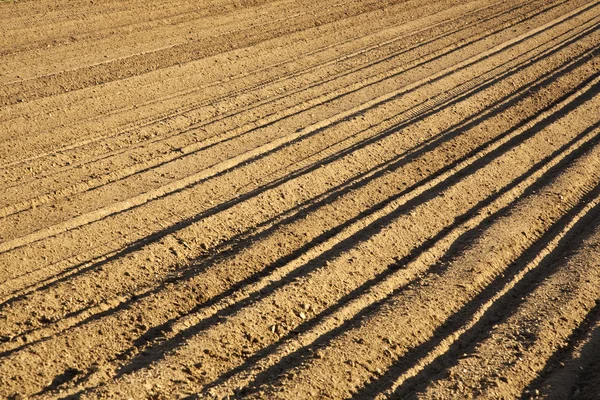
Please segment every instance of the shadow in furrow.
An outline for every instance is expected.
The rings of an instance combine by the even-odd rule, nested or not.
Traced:
[[[299,170],[289,175],[230,200],[203,212],[194,217],[186,219],[175,224],[170,227],[138,240],[121,250],[109,253],[97,258],[103,260],[98,262],[90,261],[76,265],[48,279],[54,281],[41,287],[37,284],[35,290],[43,289],[65,277],[75,276],[71,271],[88,271],[129,253],[137,250],[152,242],[156,241],[167,235],[184,228],[202,219],[222,211],[276,187],[290,180],[318,169],[321,165],[325,165],[337,160],[361,147],[366,146],[397,132],[414,122],[432,115],[441,110],[451,106],[473,94],[477,93],[478,89],[472,89],[469,93],[444,104],[424,110],[420,110],[415,116],[395,127],[387,130],[373,137],[365,139],[346,149],[330,156],[312,165]],[[564,65],[548,73],[540,81],[525,85],[512,94],[490,105],[489,109],[481,113],[481,118],[470,118],[465,121],[474,120],[471,124],[462,123],[462,130],[467,129],[475,124],[493,116],[485,113],[493,112],[497,113],[502,110],[496,108],[500,106],[506,109],[527,97],[527,91],[536,91],[560,76],[561,73],[568,73],[591,58],[598,55],[598,47],[581,56],[573,62],[568,62]],[[443,132],[405,153],[408,154],[421,148],[423,152],[431,149],[434,143],[441,143],[443,138],[450,139],[449,132],[454,134],[453,130],[459,129],[461,125],[457,124],[456,126],[449,128],[447,132]],[[507,77],[527,67],[529,60],[508,73],[497,76],[479,86],[479,90],[484,90],[498,81]],[[534,61],[538,61],[559,51],[569,44],[578,39],[582,35],[578,35]],[[0,304],[0,309],[12,301],[10,299]],[[585,32],[588,34],[599,28],[596,26]],[[421,103],[412,109],[419,109],[426,103]],[[303,207],[306,203],[295,207],[295,210]],[[355,179],[361,179],[361,177],[371,172],[370,171]],[[330,191],[339,189],[335,188]]]
[[[108,310],[110,311],[106,314],[104,314],[102,315],[107,315],[113,312],[115,312],[119,310],[119,309],[123,309],[128,307],[131,305],[129,304],[122,304],[122,305],[117,308],[118,309]],[[98,315],[91,319],[95,319],[95,317],[100,317],[102,316]],[[132,304],[135,299],[132,299],[131,302]],[[199,272],[194,272],[194,275],[198,273]],[[591,78],[586,81],[586,82],[590,82],[589,81]],[[554,119],[558,118],[559,117],[555,116]],[[551,78],[546,78],[546,80],[550,79]],[[162,288],[158,289],[161,290],[162,290]],[[412,190],[412,187],[411,189],[408,190]],[[306,249],[302,250],[305,251]]]
[[[521,144],[526,140],[559,119],[565,114],[592,98],[598,92],[599,83],[561,110],[545,119],[520,135],[510,140],[445,180],[426,190],[421,194],[411,199],[391,212],[375,220],[362,230],[341,241],[309,262],[297,268],[278,281],[274,281],[258,292],[252,294],[247,298],[231,305],[199,323],[178,333],[172,338],[151,347],[150,355],[139,354],[132,359],[119,371],[118,376],[143,368],[163,358],[166,353],[182,345],[190,338],[220,322],[226,317],[263,299],[273,292],[300,277],[310,274],[324,266],[326,261],[333,259],[379,232],[400,216],[409,212],[415,207],[436,197],[443,191],[484,167],[493,160]],[[425,251],[449,231],[465,220],[477,214],[484,207],[558,155],[570,145],[590,132],[586,131],[529,170],[525,175],[483,201],[464,215],[458,217],[452,225],[446,228],[433,239],[424,243],[420,250]],[[272,352],[280,344],[274,343],[247,359],[247,363],[253,363]],[[358,293],[354,292],[339,302],[328,312],[332,312],[356,297]],[[389,271],[367,283],[361,292],[371,287],[393,271],[393,267]],[[317,320],[311,320],[294,330],[294,334],[306,331],[308,326],[314,325]],[[284,260],[266,268],[265,271],[271,271],[292,260],[285,257]],[[274,375],[268,371],[260,374],[258,379],[270,379]],[[367,215],[383,208],[382,203],[364,213]],[[391,197],[383,203],[387,206],[401,195]],[[308,250],[303,248],[294,258]],[[158,329],[167,329],[169,322]],[[198,309],[206,307],[203,303]],[[222,381],[227,378],[223,377],[217,380]],[[330,339],[329,334],[323,337]],[[563,161],[558,166],[564,166]],[[554,173],[557,168],[551,168]]]
[[[559,347],[546,362],[543,369],[539,372],[537,376],[523,391],[521,396],[522,400],[532,398],[531,394],[537,390],[542,393],[551,394],[555,392],[567,394],[565,384],[569,384],[569,398],[574,397],[576,391],[592,381],[593,366],[595,365],[597,371],[600,366],[598,362],[598,352],[600,348],[600,327],[592,328],[600,318],[600,299],[597,299],[596,306],[591,309],[586,316],[574,330],[572,334],[564,341],[568,344],[563,347]],[[578,367],[582,369],[573,373],[578,379],[566,382],[560,380],[560,388],[556,386],[559,382],[555,381],[549,384],[545,382],[549,375],[555,371],[574,369]],[[573,356],[574,346],[589,337],[587,343],[583,345],[576,359],[577,365],[568,359]],[[595,221],[595,227],[600,226],[600,221]],[[599,370],[595,375],[600,377]],[[580,396],[580,400],[588,397]],[[590,334],[590,329],[593,329]]]
[[[261,104],[261,106],[274,103],[279,100],[288,96],[312,89],[361,71],[392,60],[397,57],[424,46],[446,38],[453,34],[460,32],[464,30],[472,29],[472,26],[458,29],[433,38],[397,52],[347,72],[311,84],[303,88],[269,100]],[[420,57],[423,61],[398,73],[387,75],[383,78],[379,80],[353,90],[345,92],[327,101],[338,100],[343,97],[379,83],[423,66],[444,56],[446,56],[474,43],[485,39],[505,29],[510,29],[513,25],[510,25],[502,29],[493,31],[474,41],[463,44],[459,48],[448,46],[449,50],[440,55],[433,58],[427,58],[436,52],[431,52],[426,55]],[[311,106],[296,113],[287,115],[268,124],[259,126],[234,137],[215,143],[219,144],[236,139],[253,131],[275,123],[322,105],[320,102],[315,106]],[[208,123],[191,126],[180,133],[186,133],[241,114],[241,112],[236,112],[216,119]],[[504,14],[532,3],[532,1],[512,8],[479,21],[476,23],[481,23],[498,17]],[[535,16],[539,15],[552,9],[559,6],[562,2],[552,5],[533,15]],[[212,146],[203,148],[198,151],[207,149],[215,145],[210,145]],[[293,108],[303,103],[299,103],[292,106]],[[409,63],[415,60],[409,60],[404,63]],[[518,20],[515,25],[523,21]]]
[[[475,126],[514,105],[534,91],[539,89],[550,83],[560,75],[569,72],[598,53],[598,47],[576,61],[566,63],[562,66],[544,75],[542,79],[522,87],[517,94],[513,93],[498,101],[487,109],[431,139],[427,142],[393,160],[357,177],[351,181],[330,190],[317,202],[308,201],[289,211],[290,216],[257,235],[240,234],[212,251],[212,255],[201,263],[190,268],[179,277],[169,279],[164,283],[140,296],[135,296],[114,308],[87,318],[70,328],[81,326],[93,320],[102,318],[132,306],[136,301],[164,290],[167,283],[189,279],[197,275],[220,259],[233,256],[243,250],[250,242],[263,239],[276,230],[279,226],[291,223],[321,207],[334,201],[350,191],[360,188],[375,179],[408,163],[462,132]],[[217,213],[277,186],[290,179],[315,170],[325,163],[330,163],[359,148],[394,133],[415,121],[426,116],[434,114],[438,110],[430,110],[428,114],[419,116],[328,158],[313,166],[308,167],[278,181],[215,207],[189,220],[183,221],[154,235],[149,236],[129,247],[116,253],[99,262],[80,269],[77,273],[66,276],[35,290],[45,290],[57,283],[98,268],[124,256],[206,217]],[[191,313],[214,304],[229,296],[243,287],[268,275],[276,269],[299,256],[316,245],[332,237],[361,218],[382,208],[397,198],[406,194],[452,168],[456,164],[483,148],[484,144],[465,157],[428,178],[410,187],[379,205],[351,220],[319,236],[293,253],[250,277],[234,285],[225,292],[210,299],[196,307]],[[170,321],[146,333],[136,344],[136,347],[143,345],[168,327],[174,321]],[[547,110],[584,86],[594,78],[593,76],[546,108]],[[4,352],[0,356],[6,356],[36,343],[35,341]],[[26,294],[7,300],[0,308],[25,298]],[[499,76],[480,89],[483,90],[506,76]],[[527,123],[532,117],[515,126],[499,138]],[[74,317],[88,308],[71,313],[65,317]],[[447,107],[463,99],[458,98],[443,107]],[[275,218],[264,223],[265,227],[274,222]]]
[[[308,331],[333,314],[351,301],[366,293],[374,286],[391,276],[396,270],[431,248],[451,231],[454,227],[478,214],[482,209],[507,192],[528,178],[541,167],[562,153],[571,145],[586,135],[591,131],[587,130],[576,138],[536,165],[510,184],[478,204],[466,213],[456,219],[456,223],[442,231],[432,238],[426,241],[397,263],[389,266],[388,269],[341,299],[336,304],[315,317],[296,328],[293,333],[281,338],[278,342],[260,351],[246,360],[243,365],[233,370],[228,371],[211,384],[207,388],[221,384],[234,375],[247,369],[274,351],[280,344],[292,339],[298,334]],[[295,365],[300,365],[304,359],[311,357],[315,349],[325,345],[340,334],[354,326],[360,325],[361,320],[378,308],[378,304],[385,304],[386,298],[361,311],[357,316],[324,335],[310,345],[285,357],[277,364],[259,374],[249,387],[257,387],[270,381],[273,377]],[[433,273],[442,269],[448,259],[473,240],[483,228],[507,213],[520,197],[488,217],[478,225],[459,237],[442,258],[429,272]],[[558,173],[569,163],[587,150],[587,148],[570,155],[548,171],[526,190],[522,197],[532,194]],[[587,143],[590,147],[600,143],[600,134]],[[404,290],[404,286],[395,291],[394,296]],[[592,128],[597,129],[600,123]],[[407,286],[415,282],[409,282]]]
[[[252,104],[252,106],[243,110],[220,116],[209,121],[198,124],[194,124],[172,135],[161,138],[158,142],[191,132],[198,129],[202,129],[212,124],[226,120],[257,109],[261,106],[273,104],[282,99],[291,95],[297,94],[312,88],[318,87],[335,80],[346,77],[353,73],[360,72],[378,64],[383,63],[408,52],[442,39],[464,30],[471,29],[472,25],[452,31],[443,34],[386,56],[385,57],[374,61],[370,59],[367,64],[342,73],[313,83],[298,90],[286,92],[284,95],[277,96],[264,101]],[[227,95],[213,100],[209,103],[192,106],[185,110],[161,118],[155,121],[151,121],[143,124],[142,126],[146,126],[168,118],[172,118],[196,110],[200,108],[231,97],[231,95]],[[534,0],[529,2],[520,4],[502,12],[477,21],[478,24],[498,17],[504,14],[526,6],[536,1]],[[283,80],[294,78],[317,68],[320,64],[295,72],[282,78]],[[266,81],[250,87],[246,87],[241,91],[234,94],[240,94],[259,89],[265,85],[272,83],[271,81]],[[203,150],[209,149],[207,147],[203,147],[191,153],[174,158],[172,162]],[[547,11],[565,2],[564,1],[543,9]],[[127,134],[132,131],[129,129],[117,135],[118,136]],[[218,135],[211,135],[201,140],[208,140],[213,138]],[[234,139],[239,138],[248,132],[244,132],[232,138]],[[31,181],[20,181],[17,186]],[[414,35],[411,34],[401,37],[408,38]],[[446,23],[454,22],[454,19],[449,19]],[[42,176],[47,177],[54,175],[54,173]],[[299,106],[302,103],[298,103],[291,107]],[[333,61],[329,60],[323,64],[331,63]],[[75,166],[86,165],[84,164],[75,164]],[[309,107],[303,111],[308,110],[313,107]],[[281,78],[277,78],[276,81],[282,80]],[[39,179],[39,176],[31,179]],[[424,62],[419,65],[425,64]]]
[[[397,96],[382,101],[367,108],[361,110],[355,114],[344,119],[333,121],[327,125],[297,139],[261,154],[255,158],[250,159],[218,174],[202,180],[179,190],[171,192],[157,198],[158,199],[176,193],[180,191],[199,184],[247,164],[269,155],[285,147],[316,135],[329,128],[336,126],[350,118],[380,106],[401,96],[415,91],[424,86],[442,79],[454,73],[465,69],[492,56],[488,55],[480,60],[476,60],[468,64],[454,70],[449,71],[441,76],[437,77],[410,89]],[[323,103],[319,103],[289,114],[286,114],[276,119],[248,129],[239,134],[205,145],[191,152],[180,155],[154,165],[149,166],[130,174],[93,188],[95,189],[127,179],[137,175],[152,171],[174,162],[179,161],[203,151],[209,150],[257,131],[279,123],[288,118],[296,116],[309,110],[323,105]],[[455,46],[449,46],[447,51],[424,60],[414,65],[399,72],[383,77],[378,80],[351,90],[346,91],[327,100],[327,102],[339,100],[366,88],[380,83],[419,68],[429,63],[440,59],[478,42],[510,28],[515,25],[523,23],[522,17],[508,26],[503,26],[490,32],[474,41],[468,41]],[[563,3],[558,3],[547,7],[542,10],[537,12],[530,16],[532,18],[542,14],[558,6]],[[187,129],[180,132],[180,134],[184,134],[195,129],[199,129],[207,126],[210,124],[202,124]],[[529,38],[524,38],[512,44],[506,48],[514,47]],[[573,18],[589,9],[585,9],[569,18]],[[140,206],[135,206],[120,212],[132,210]],[[372,63],[374,65],[380,62],[389,61],[386,59]],[[228,116],[227,118],[237,115],[233,114]],[[539,35],[542,31],[535,34],[534,36]],[[572,42],[572,39],[565,42]],[[313,85],[309,87],[318,86],[319,85]],[[358,70],[366,68],[367,67],[363,67]],[[394,57],[387,57],[391,59]]]
[[[489,326],[506,320],[518,311],[518,307],[525,297],[537,287],[537,283],[553,273],[559,268],[560,263],[551,263],[569,250],[570,246],[585,239],[593,232],[581,233],[598,217],[600,206],[596,206],[585,215],[560,241],[557,247],[543,259],[539,266],[529,272],[512,288],[495,302],[475,324],[465,332],[442,354],[437,357],[415,376],[407,379],[394,393],[394,397],[404,398],[417,390],[419,386],[431,384],[433,377],[450,368],[458,363],[458,357],[471,349],[486,336]],[[414,366],[434,348],[458,329],[472,316],[474,311],[488,300],[511,280],[514,275],[535,258],[548,242],[585,207],[587,203],[600,195],[600,184],[584,197],[579,203],[563,216],[500,275],[480,293],[454,314],[435,331],[434,338],[416,347],[400,358],[381,376],[358,390],[353,399],[371,399],[378,393],[382,393],[389,389],[397,378]],[[472,236],[471,240],[477,237],[477,230],[466,232],[464,236]],[[446,261],[461,249],[455,249],[444,257]],[[597,145],[599,141],[597,136],[593,145]]]

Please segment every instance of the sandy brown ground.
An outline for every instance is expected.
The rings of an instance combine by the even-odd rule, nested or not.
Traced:
[[[600,0],[205,0],[20,0],[0,3],[0,398],[170,399],[175,398],[382,398],[600,399]]]

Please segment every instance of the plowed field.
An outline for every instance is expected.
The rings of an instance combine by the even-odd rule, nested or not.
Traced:
[[[600,390],[600,0],[126,0],[25,0],[0,3],[0,398],[108,398],[121,399],[222,398],[285,399],[308,398],[489,398],[598,399]]]

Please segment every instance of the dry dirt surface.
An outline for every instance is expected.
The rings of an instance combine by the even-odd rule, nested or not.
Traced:
[[[485,398],[600,399],[600,0],[124,0],[3,0],[0,11],[0,398],[121,399]]]

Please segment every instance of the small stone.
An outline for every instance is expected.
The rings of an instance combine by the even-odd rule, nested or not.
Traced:
[[[14,338],[11,336],[5,335],[1,335],[3,336],[0,336],[0,343],[8,342],[12,340]]]

